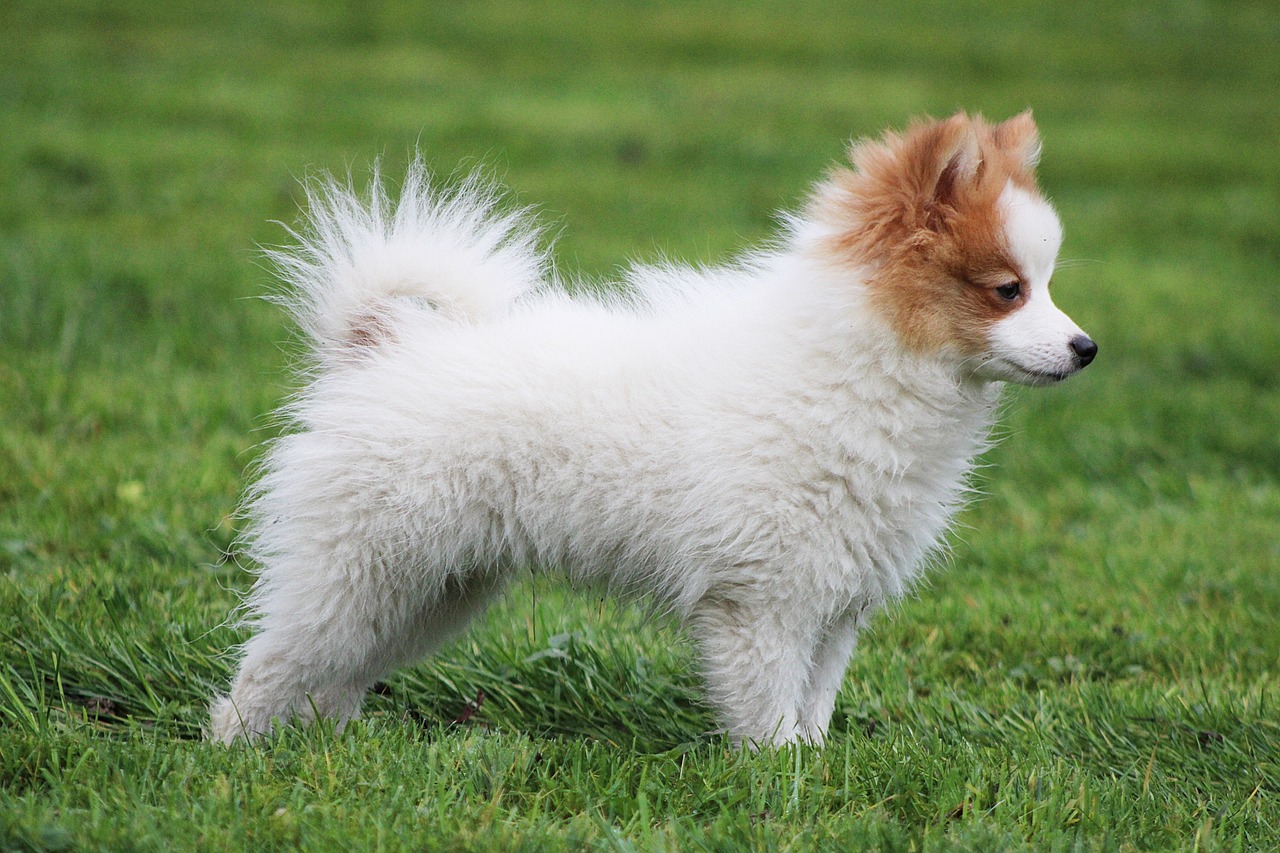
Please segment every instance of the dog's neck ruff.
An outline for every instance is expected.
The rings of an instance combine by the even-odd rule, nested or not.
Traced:
[[[851,575],[858,576],[855,564],[873,568],[858,596],[873,604],[904,594],[932,555],[942,548],[945,532],[970,491],[969,481],[975,458],[990,446],[990,433],[996,417],[1002,385],[966,378],[958,359],[946,353],[923,355],[905,349],[892,329],[867,304],[864,288],[846,267],[834,269],[800,251],[779,256],[775,266],[779,296],[789,304],[793,326],[791,363],[807,380],[792,392],[797,414],[795,434],[815,437],[809,452],[819,464],[818,479],[839,485],[821,511],[846,516],[831,528],[844,531],[843,541],[831,544],[845,549]],[[831,444],[827,450],[817,446],[823,438]]]

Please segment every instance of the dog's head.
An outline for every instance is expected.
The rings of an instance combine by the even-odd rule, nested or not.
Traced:
[[[821,251],[868,272],[868,298],[910,350],[954,357],[962,372],[974,378],[1037,385],[1061,381],[1091,363],[1098,347],[1075,323],[1052,303],[1049,287],[1063,233],[1057,215],[1038,190],[1033,172],[1040,152],[1039,134],[1029,112],[995,126],[961,113],[941,122],[915,123],[906,132],[855,144],[851,157],[854,169],[839,169],[816,193],[809,213],[827,232]]]

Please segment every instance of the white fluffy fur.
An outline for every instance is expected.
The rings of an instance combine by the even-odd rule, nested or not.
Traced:
[[[683,617],[700,653],[709,697],[732,739],[753,744],[823,739],[858,630],[873,612],[909,587],[963,499],[972,460],[985,447],[1000,388],[961,370],[951,355],[911,355],[866,303],[859,272],[832,260],[819,225],[795,222],[778,248],[712,272],[673,267],[639,269],[629,276],[630,297],[583,300],[543,284],[549,267],[526,223],[494,212],[491,193],[474,181],[450,197],[431,194],[421,168],[412,171],[398,205],[391,206],[375,183],[371,204],[340,188],[326,187],[313,198],[312,229],[296,252],[278,257],[295,294],[289,304],[315,342],[315,370],[289,411],[296,428],[273,445],[249,505],[251,557],[263,568],[248,605],[254,628],[231,692],[213,706],[211,736],[223,742],[268,731],[276,719],[351,718],[372,681],[430,652],[466,625],[517,566],[540,565],[656,597]]]

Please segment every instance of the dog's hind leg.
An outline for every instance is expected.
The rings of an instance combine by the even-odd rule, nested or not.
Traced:
[[[501,585],[502,575],[498,571],[476,572],[464,579],[452,576],[438,589],[429,593],[409,585],[382,585],[381,589],[335,577],[328,585],[312,582],[295,589],[275,589],[268,593],[286,600],[264,602],[257,624],[258,632],[244,645],[242,661],[229,696],[216,700],[211,712],[210,738],[223,742],[265,734],[278,722],[305,722],[318,717],[335,719],[340,726],[357,715],[367,688],[395,667],[421,658],[461,630],[481,610]]]

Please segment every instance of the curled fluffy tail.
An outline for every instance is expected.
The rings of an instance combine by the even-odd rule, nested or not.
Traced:
[[[432,190],[425,165],[415,160],[407,174],[397,201],[389,198],[376,168],[367,193],[363,198],[351,187],[326,178],[308,187],[309,212],[296,246],[268,252],[289,288],[280,298],[321,354],[368,342],[363,338],[405,297],[454,319],[477,322],[504,313],[518,298],[542,284],[549,267],[548,256],[538,247],[538,233],[524,211],[498,212],[499,192],[476,175],[449,192]]]

